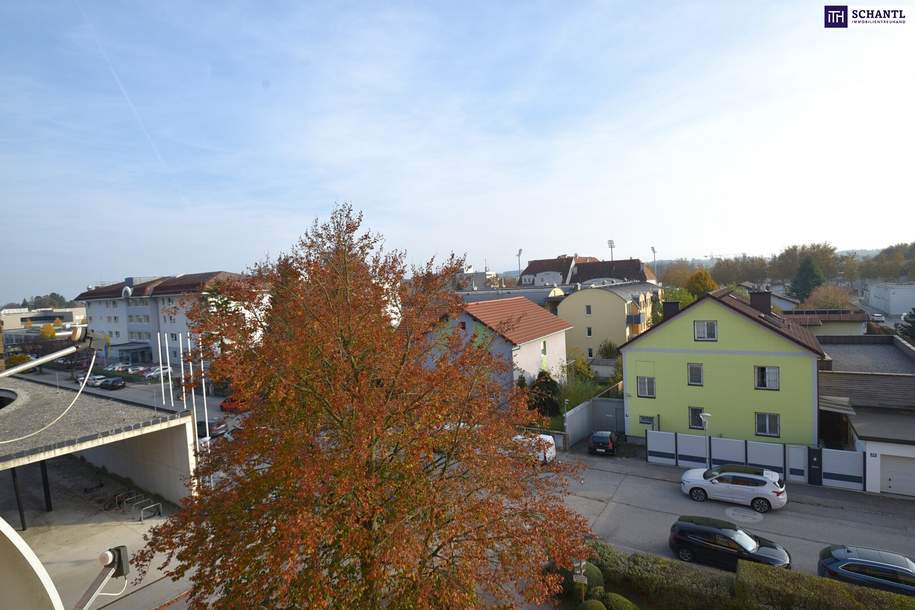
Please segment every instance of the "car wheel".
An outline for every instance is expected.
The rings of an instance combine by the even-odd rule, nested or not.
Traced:
[[[691,499],[698,502],[703,502],[707,500],[707,493],[703,489],[699,488],[693,488],[689,494]]]
[[[771,505],[767,499],[761,498],[757,498],[752,501],[751,506],[756,512],[761,513],[768,513],[771,509]]]
[[[694,559],[694,554],[689,548],[681,547],[677,551],[677,555],[679,559],[685,562],[692,562]]]

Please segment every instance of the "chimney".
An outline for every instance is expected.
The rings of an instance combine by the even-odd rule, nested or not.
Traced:
[[[754,291],[749,293],[750,295],[750,303],[753,308],[767,315],[771,313],[771,292],[765,291]]]
[[[133,287],[135,282],[134,277],[127,277],[126,279],[125,277],[125,282],[126,286],[131,287]]]
[[[663,301],[663,319],[666,320],[675,315],[679,312],[680,305],[679,301]]]

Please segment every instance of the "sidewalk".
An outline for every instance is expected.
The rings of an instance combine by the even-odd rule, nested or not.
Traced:
[[[911,519],[915,512],[915,499],[885,494],[861,492],[811,485],[790,481],[787,485],[791,502],[825,508],[899,517]],[[592,469],[679,484],[680,478],[686,468],[648,463],[644,458],[591,456],[587,453],[586,444],[580,443],[566,454]]]

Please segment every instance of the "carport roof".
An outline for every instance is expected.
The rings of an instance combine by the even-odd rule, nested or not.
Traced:
[[[864,440],[915,445],[915,410],[890,409],[856,408],[855,414],[847,416],[858,438]]]
[[[83,393],[69,411],[57,423],[29,438],[9,443],[2,442],[20,437],[40,429],[64,412],[76,394],[75,391],[17,377],[0,379],[0,389],[14,392],[17,398],[0,409],[0,470],[41,459],[40,455],[52,452],[56,454],[68,453],[99,444],[108,436],[112,441],[153,431],[144,429],[152,427],[156,429],[182,424],[191,413],[173,413],[119,400]]]

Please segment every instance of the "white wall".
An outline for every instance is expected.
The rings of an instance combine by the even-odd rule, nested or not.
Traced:
[[[915,446],[871,441],[858,441],[863,444],[867,462],[866,492],[880,493],[882,477],[881,468],[881,456],[884,455],[915,458]]]
[[[555,379],[560,380],[564,378],[564,371],[563,367],[566,357],[565,330],[548,336],[531,341],[515,347],[512,352],[514,366],[524,372],[527,376],[529,381],[537,375],[540,370],[548,370]],[[547,343],[547,353],[545,357],[541,354],[541,343],[544,339]]]
[[[184,424],[97,447],[76,453],[98,467],[104,467],[110,472],[131,480],[141,489],[161,496],[167,500],[176,504],[190,493],[186,483],[195,468],[194,439],[195,430],[192,422],[189,418]]]
[[[868,286],[866,292],[868,304],[890,315],[902,315],[909,312],[915,305],[915,283],[904,284],[896,283],[875,283]]]

